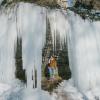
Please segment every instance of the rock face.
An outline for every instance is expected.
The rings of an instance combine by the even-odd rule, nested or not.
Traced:
[[[100,11],[100,0],[95,0],[94,7],[95,9],[99,9]]]
[[[58,5],[59,5],[64,8],[67,8],[67,0],[57,0]]]
[[[75,0],[76,3],[76,1],[80,1],[80,2],[85,4],[88,5],[92,4],[94,9],[99,10],[100,10],[100,0]]]
[[[46,7],[57,8],[62,8],[66,9],[68,6],[68,1],[70,0],[1,0],[0,4],[2,2],[1,6],[2,5],[3,5],[7,3],[10,4],[8,3],[17,2],[22,2],[20,1],[24,2],[28,2],[37,4],[41,6],[46,6],[44,7],[48,6]],[[97,10],[100,10],[100,0],[71,0],[73,5],[77,2],[75,1],[78,1],[87,5],[91,4],[92,3],[93,4],[93,8]]]

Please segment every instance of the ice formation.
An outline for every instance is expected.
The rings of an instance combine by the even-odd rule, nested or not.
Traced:
[[[15,73],[14,75],[15,69],[15,60],[14,56],[15,52],[15,47],[17,34],[16,29],[16,22],[14,21],[15,19],[16,18],[12,17],[13,11],[12,9],[10,14],[9,11],[9,10],[8,8],[8,12],[4,11],[4,10],[0,11],[0,82],[7,83],[11,83],[14,78],[15,78]],[[1,12],[3,11],[3,13]]]
[[[99,21],[95,22],[92,22],[88,20],[84,20],[76,14],[73,13],[69,11],[68,10],[67,14],[62,11],[60,11],[54,10],[56,11],[51,11],[49,20],[50,19],[51,30],[53,38],[54,40],[54,34],[59,35],[60,33],[60,35],[61,44],[65,42],[63,41],[66,40],[66,36],[67,34],[67,39],[69,55],[70,66],[72,74],[72,78],[74,79],[75,86],[76,85],[80,91],[85,91],[90,90],[94,88],[95,90],[95,87],[99,87],[100,89],[100,77],[99,72],[100,68],[100,64],[99,59],[100,61],[99,53],[100,49],[100,45],[99,41],[100,37],[99,33],[100,31],[99,25],[100,27],[100,23]]]
[[[46,10],[45,8],[41,8],[41,7],[29,4],[27,4],[21,5],[23,4],[19,5],[17,15],[18,15],[17,18],[17,23],[19,24],[17,24],[19,31],[19,35],[22,39],[22,53],[23,65],[23,69],[27,70],[26,71],[27,81],[27,86],[31,88],[35,87],[35,79],[36,81],[35,71],[37,71],[37,87],[40,88],[41,88],[41,73],[42,57],[42,49],[45,42],[46,24]],[[33,76],[33,80],[32,78]]]
[[[6,9],[2,9],[0,13],[0,51],[0,82],[2,82],[11,83],[15,78],[15,57],[16,45],[17,37],[22,39],[22,51],[23,67],[26,71],[27,81],[27,87],[31,88],[35,87],[35,78],[37,78],[37,84],[37,88],[41,89],[41,73],[42,55],[42,49],[45,42],[46,24],[46,13],[45,8],[42,8],[38,6],[29,4],[28,3],[26,4],[21,3],[10,9],[11,8]],[[35,75],[35,71],[37,71],[37,77]]]
[[[22,39],[22,51],[23,67],[26,71],[27,83],[27,88],[31,89],[37,85],[37,88],[41,90],[41,76],[42,54],[42,49],[45,43],[46,29],[46,18],[48,18],[50,23],[51,32],[53,40],[53,47],[55,48],[56,43],[55,41],[58,35],[59,37],[60,35],[60,42],[61,46],[65,43],[69,44],[68,45],[68,51],[70,67],[72,74],[73,83],[77,88],[84,95],[90,95],[90,92],[87,93],[87,91],[93,91],[94,95],[99,95],[100,97],[100,94],[97,94],[98,89],[100,89],[100,74],[99,76],[100,68],[100,58],[99,54],[100,50],[100,45],[99,41],[100,37],[99,31],[100,32],[100,21],[92,22],[88,20],[83,20],[82,18],[70,11],[58,10],[59,9],[52,10],[37,6],[37,5],[26,3],[19,3],[14,6],[6,8],[2,8],[0,11],[0,83],[4,83],[9,84],[13,83],[13,80],[15,80],[15,69],[16,71],[15,63],[15,59],[16,45],[17,37]],[[37,80],[37,84],[35,86],[35,80]],[[35,77],[35,75],[36,70],[37,71],[37,75]]]

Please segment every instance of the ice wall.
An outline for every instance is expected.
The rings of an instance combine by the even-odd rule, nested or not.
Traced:
[[[15,17],[12,17],[14,13],[12,12],[16,9],[10,10],[10,14],[9,12],[9,8],[7,11],[3,10],[0,11],[0,82],[11,83],[12,81],[15,77],[14,73],[15,71],[15,61],[14,56],[15,52],[16,40],[17,35],[16,28],[16,24]]]
[[[99,57],[100,49],[100,45],[99,41],[100,37],[99,33],[100,31],[100,23],[99,21],[95,22],[92,22],[88,20],[84,20],[77,15],[69,11],[60,10],[56,9],[54,10],[48,9],[34,5],[35,4],[23,3],[19,3],[14,6],[14,7],[6,9],[4,8],[0,10],[0,82],[10,83],[11,82],[15,79],[15,59],[16,43],[17,37],[22,39],[22,51],[23,67],[26,71],[27,83],[27,87],[30,88],[35,87],[35,81],[37,78],[37,88],[40,89],[41,87],[41,74],[42,54],[42,49],[45,43],[46,29],[46,15],[49,20],[50,24],[51,32],[53,40],[53,47],[55,48],[56,42],[54,42],[55,41],[57,36],[60,36],[60,40],[61,47],[64,43],[68,43],[69,59],[70,66],[72,73],[72,77],[76,86],[77,86],[80,91],[85,91],[93,89],[97,87],[100,88],[100,77],[99,73],[100,67],[100,55]],[[35,71],[37,71],[37,73],[35,76]]]
[[[96,87],[100,88],[100,74],[99,76],[100,68],[100,55],[99,57],[100,49],[100,45],[99,41],[100,37],[100,30],[99,25],[100,27],[100,23],[99,21],[95,22],[96,21],[92,22],[88,20],[85,20],[85,21],[77,15],[76,16],[73,12],[72,14],[71,12],[69,20],[70,26],[70,31],[69,42],[70,52],[69,56],[71,60],[70,63],[72,71],[72,75],[76,86],[82,91],[90,90],[96,88]]]
[[[100,30],[99,25],[100,27],[100,23],[99,21],[95,21],[93,22],[88,20],[84,20],[76,14],[73,14],[75,13],[69,11],[66,13],[65,11],[55,10],[51,10],[49,14],[50,14],[49,17],[51,28],[52,35],[53,39],[53,41],[56,39],[54,35],[60,35],[60,39],[61,45],[63,44],[66,39],[66,35],[67,35],[67,39],[66,43],[68,43],[68,51],[70,67],[72,73],[72,77],[74,81],[75,86],[77,86],[80,91],[83,92],[97,88],[97,87],[100,88],[100,74],[99,76],[100,68],[100,55],[99,57],[100,49],[100,45],[99,41],[100,37],[100,33],[99,35]]]
[[[27,3],[19,3],[12,7],[7,9],[8,8],[3,8],[0,13],[0,82],[7,82],[5,83],[12,82],[15,78],[15,69],[16,71],[15,62],[15,57],[16,45],[17,37],[22,39],[22,51],[23,67],[26,71],[27,83],[27,88],[32,88],[37,86],[38,89],[41,89],[41,74],[42,56],[42,49],[45,43],[46,23],[46,9],[38,6]],[[36,71],[36,75],[35,73]],[[37,79],[37,83],[36,81]]]
[[[41,73],[42,57],[42,49],[45,42],[46,24],[46,9],[41,7],[29,4],[23,4],[25,5],[20,4],[18,8],[19,9],[17,13],[18,25],[17,25],[19,28],[19,32],[22,38],[22,53],[23,65],[23,69],[26,69],[27,82],[27,86],[30,88],[35,87],[35,83],[36,83],[35,81],[37,80],[37,87],[40,88],[41,88]],[[35,75],[35,72],[37,72],[37,75]]]

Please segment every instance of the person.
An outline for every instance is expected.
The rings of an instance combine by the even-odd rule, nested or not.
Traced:
[[[53,69],[50,65],[50,63],[48,63],[48,64],[49,76],[50,76],[49,79],[52,79],[53,77]]]
[[[56,58],[54,56],[51,56],[50,60],[49,58],[49,65],[51,69],[52,73],[51,79],[52,77],[53,79],[57,77],[58,75],[59,77],[58,72],[58,70]]]

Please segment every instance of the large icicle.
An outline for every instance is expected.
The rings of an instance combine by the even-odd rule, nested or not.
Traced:
[[[19,32],[21,33],[22,39],[22,51],[23,63],[23,67],[26,71],[27,81],[27,87],[32,88],[34,86],[35,88],[35,79],[37,75],[37,88],[41,88],[41,73],[42,57],[42,51],[43,45],[45,42],[46,25],[46,13],[45,9],[34,5],[28,4],[23,4],[25,5],[20,4],[19,8],[18,17],[17,15],[18,19],[18,24],[19,22],[18,26],[20,27]],[[35,77],[35,72],[37,72],[36,76]]]
[[[56,9],[54,10],[52,10],[48,11],[48,16],[50,23],[51,32],[53,41],[53,47],[55,50],[56,46],[56,40],[57,36],[60,36],[60,41],[61,47],[66,41],[67,35],[69,27],[69,24],[67,18],[67,13],[65,11]]]
[[[100,44],[99,42],[100,38],[100,33],[99,35],[100,30],[99,25],[100,27],[100,22],[91,22],[87,20],[84,21],[84,20],[77,15],[73,14],[75,13],[70,13],[69,21],[70,23],[70,29],[69,38],[69,46],[70,50],[71,50],[69,55],[70,55],[71,62],[70,62],[72,74],[72,76],[74,80],[75,84],[79,89],[79,90],[84,91],[95,89],[96,87],[100,88],[100,74],[99,76],[100,70],[100,55],[99,57],[100,49]]]
[[[3,8],[0,12],[0,82],[11,83],[15,78],[15,46],[17,38],[16,27],[16,22],[15,17],[13,12],[15,9],[10,10],[10,9],[5,10],[5,8],[3,11]]]
[[[45,42],[46,20],[46,9],[27,3],[20,3],[19,5],[14,8],[5,9],[0,11],[0,82],[11,83],[15,78],[15,51],[17,36],[22,39],[22,49],[23,67],[26,71],[27,81],[27,88],[31,88],[36,85],[35,84],[35,80],[36,76],[35,75],[35,71],[37,71],[37,88],[41,90],[41,74],[42,54],[42,49]],[[100,21],[94,22],[90,22],[87,20],[83,20],[77,15],[69,11],[67,13],[63,11],[59,10],[55,9],[57,10],[49,10],[48,13],[48,17],[50,22],[50,26],[52,34],[53,41],[57,40],[56,39],[56,36],[60,35],[60,43],[61,45],[65,43],[66,41],[66,37],[67,35],[68,42],[69,58],[72,74],[72,78],[74,79],[74,83],[78,88],[81,92],[95,90],[97,93],[97,88],[100,89],[100,58],[99,53],[100,55],[100,44],[99,39],[100,41],[100,36],[99,31],[100,33]],[[54,46],[56,45],[56,42],[52,42],[55,43]]]

